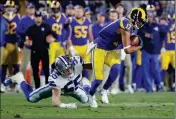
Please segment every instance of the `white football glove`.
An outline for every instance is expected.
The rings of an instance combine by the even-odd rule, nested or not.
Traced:
[[[121,60],[125,60],[126,54],[124,50],[125,49],[121,49]]]
[[[97,44],[94,44],[94,42],[92,42],[88,44],[88,48],[86,54],[86,55],[92,51],[95,47]]]
[[[76,56],[78,53],[77,52],[73,47],[72,45],[69,49],[72,56]]]
[[[161,48],[161,53],[165,52],[167,50],[164,48],[165,47]]]
[[[75,103],[71,103],[65,104],[66,103],[61,103],[59,107],[62,108],[77,108],[77,105]]]

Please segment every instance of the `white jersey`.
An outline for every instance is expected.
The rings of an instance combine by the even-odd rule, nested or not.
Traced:
[[[73,92],[77,89],[82,78],[83,64],[84,63],[81,57],[79,56],[75,56],[70,59],[73,61],[74,67],[74,76],[71,78],[64,78],[56,73],[56,70],[53,70],[53,71],[49,77],[49,85],[53,87],[56,87],[62,89],[63,92]]]

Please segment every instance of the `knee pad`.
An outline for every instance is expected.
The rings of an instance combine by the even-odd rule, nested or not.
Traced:
[[[84,90],[84,88],[83,90],[80,86],[74,93],[79,101],[83,103],[87,103],[88,101],[88,96],[86,92]]]
[[[40,98],[41,97],[37,94],[34,94],[30,96],[28,100],[29,102],[34,103],[38,102]]]

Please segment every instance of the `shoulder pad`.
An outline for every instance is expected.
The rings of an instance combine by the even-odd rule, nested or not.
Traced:
[[[127,19],[127,18],[123,17],[119,19],[120,24],[120,28],[121,28],[125,30],[130,32],[131,33],[132,33],[133,27],[132,23]]]
[[[83,59],[79,56],[75,56],[71,57],[71,58],[75,65],[76,64],[84,64],[84,63]]]

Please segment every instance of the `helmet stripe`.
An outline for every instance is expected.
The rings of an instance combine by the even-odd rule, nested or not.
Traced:
[[[146,15],[145,11],[141,8],[137,8],[138,10],[142,12],[142,19],[145,19]]]
[[[59,57],[65,65],[66,67],[68,64],[62,56],[59,56]]]

